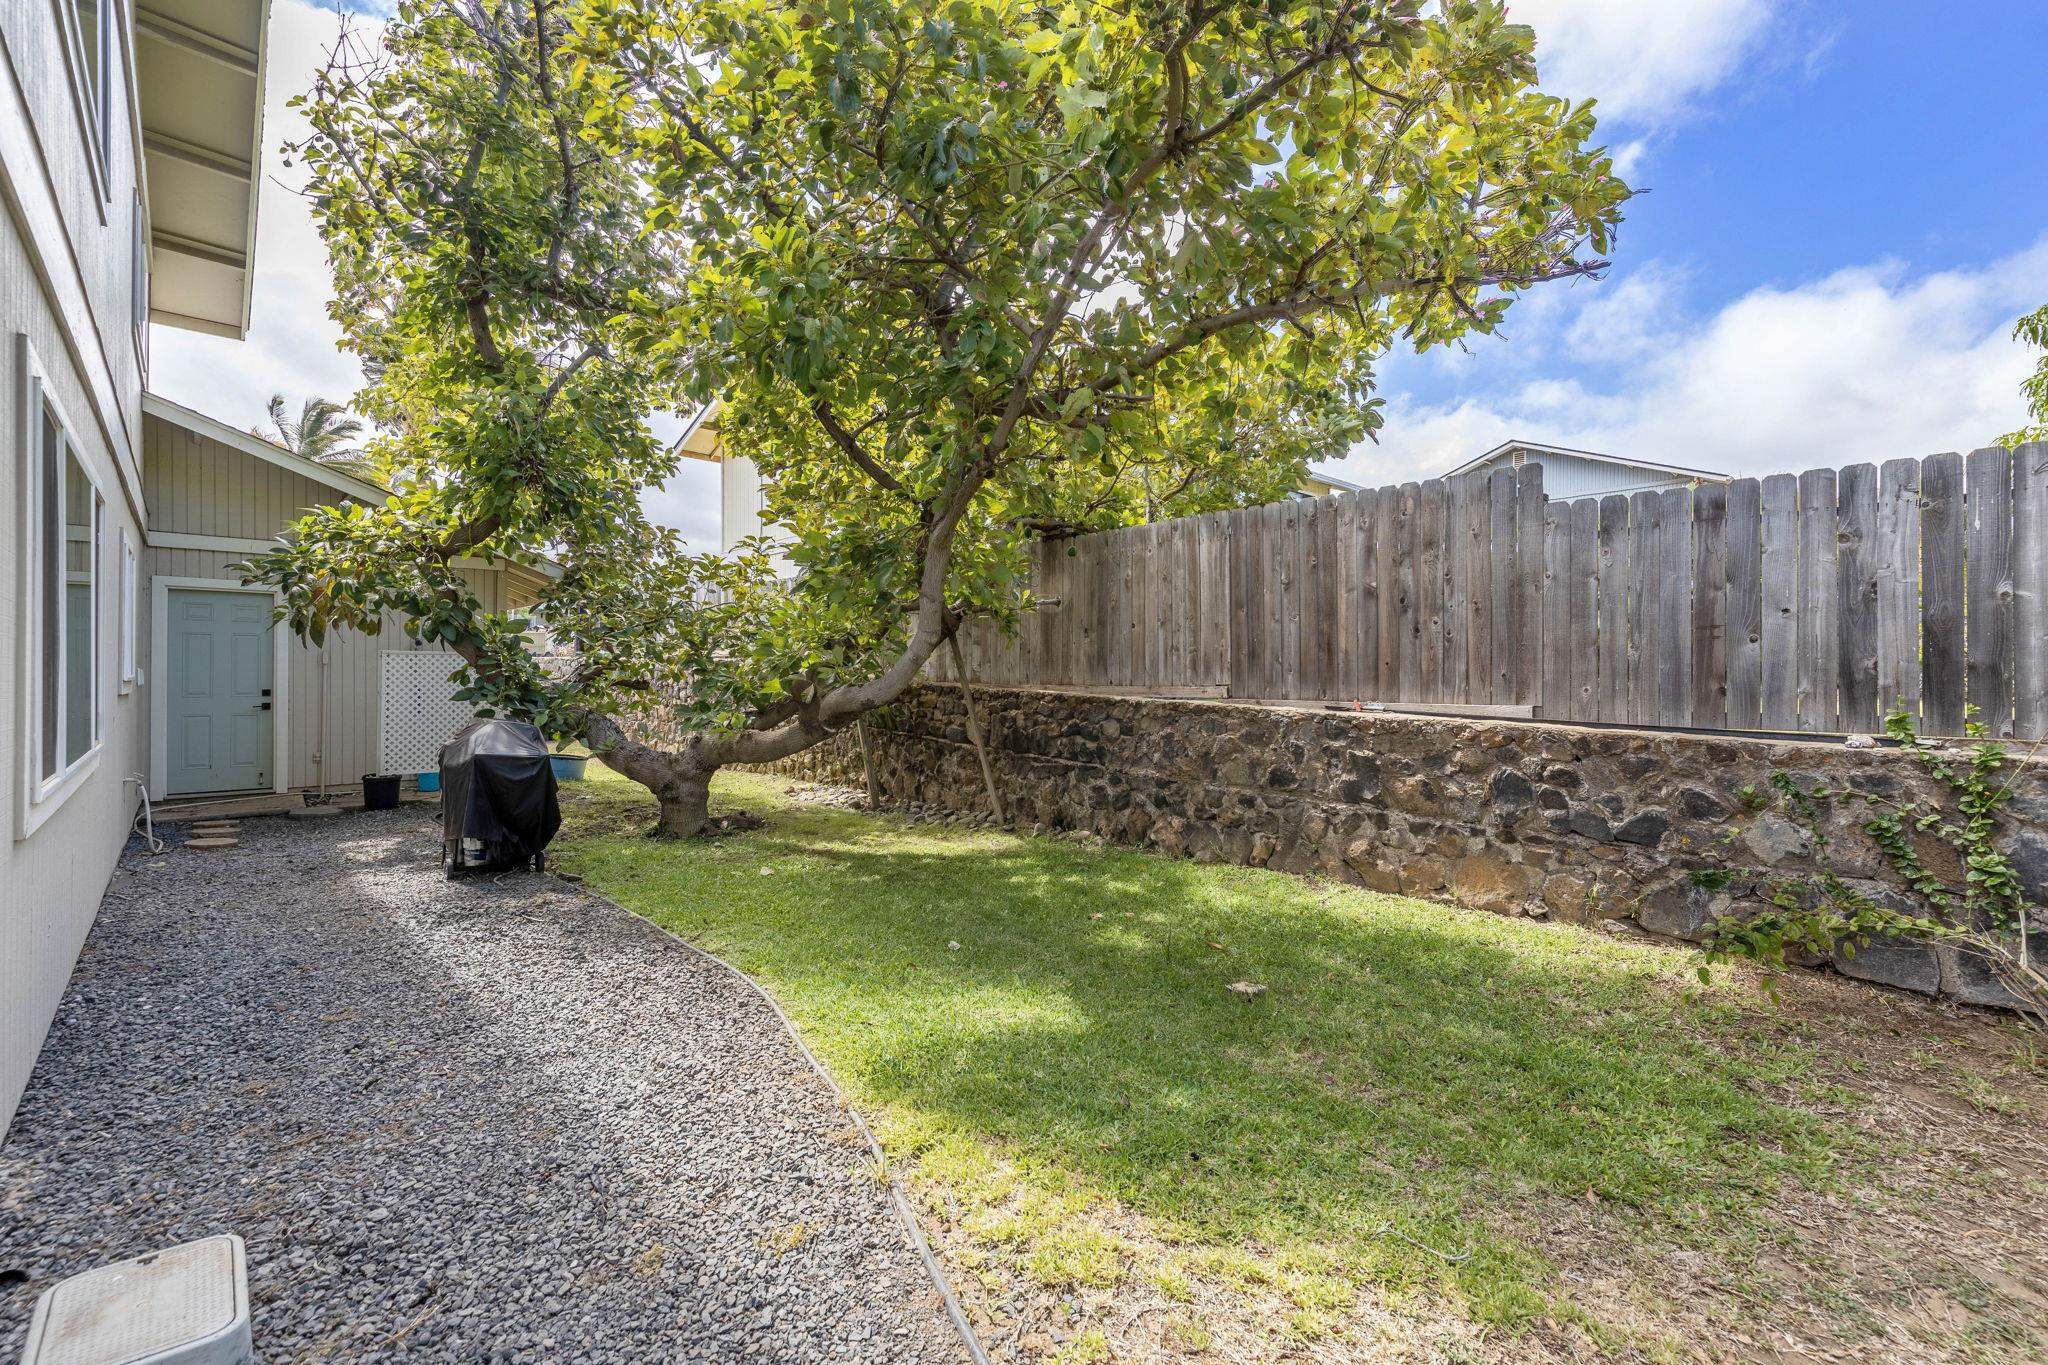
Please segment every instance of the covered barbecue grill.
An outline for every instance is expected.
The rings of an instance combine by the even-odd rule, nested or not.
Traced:
[[[561,824],[556,783],[545,738],[534,725],[503,719],[483,719],[467,725],[439,752],[444,830],[443,861],[451,877],[464,868],[518,866],[544,867],[544,851]]]

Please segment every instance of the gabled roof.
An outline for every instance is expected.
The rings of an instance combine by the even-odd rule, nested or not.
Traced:
[[[1618,456],[1600,452],[1559,446],[1517,439],[1504,442],[1447,472],[1443,477],[1453,477],[1467,473],[1518,449],[1539,454],[1554,454],[1663,474],[1725,482],[1732,477],[1728,473]]]
[[[269,0],[138,0],[132,10],[152,263],[148,305],[152,321],[240,340],[248,330],[256,235]]]
[[[1307,472],[1302,491],[1308,493],[1307,485],[1321,485],[1331,492],[1338,493],[1354,493],[1362,491],[1363,485],[1310,468]]]
[[[718,419],[723,405],[715,399],[702,406],[691,418],[677,444],[678,451],[686,457],[718,463],[723,458],[718,437]]]
[[[143,394],[143,412],[171,424],[216,441],[242,453],[318,483],[373,506],[382,506],[389,499],[389,490],[326,464],[308,459],[251,432],[244,431],[154,393]],[[551,579],[562,577],[562,566],[551,558],[543,557],[531,565],[508,559],[502,561],[506,566],[537,572]]]
[[[262,461],[307,478],[374,506],[381,506],[389,496],[387,489],[326,464],[307,458],[252,433],[244,431],[154,393],[143,394],[143,410],[147,414],[219,442]]]

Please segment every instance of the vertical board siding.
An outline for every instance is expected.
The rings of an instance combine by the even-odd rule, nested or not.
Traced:
[[[1228,511],[1033,545],[1025,553],[1038,611],[1007,635],[972,624],[961,641],[971,671],[986,682],[1201,693],[1304,702],[1527,707],[1541,718],[1664,727],[1830,733],[1875,731],[1899,707],[1928,735],[1960,735],[1968,714],[1996,735],[2032,739],[2048,731],[2048,444],[1887,462],[1573,500],[1545,500],[1540,469],[1527,467]]]

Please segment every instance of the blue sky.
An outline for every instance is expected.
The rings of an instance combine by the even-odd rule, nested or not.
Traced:
[[[1637,188],[1607,279],[1528,296],[1512,310],[1502,336],[1472,343],[1471,354],[1391,355],[1381,370],[1390,421],[1381,441],[1335,468],[1373,484],[1444,469],[1511,435],[1736,471],[1794,468],[1982,445],[2021,419],[2017,385],[2027,360],[2007,335],[2017,314],[2048,300],[2048,106],[2038,91],[2048,47],[2048,6],[2021,0],[1970,7],[1966,23],[1935,8],[1891,2],[1772,4],[1754,0],[1524,0],[1516,14],[1537,26],[1544,84],[1563,93],[1599,97],[1603,130]]]
[[[2021,421],[2018,383],[2032,361],[2008,336],[2015,317],[2048,301],[2048,110],[2040,75],[2048,66],[2048,3],[1996,0],[1957,9],[1892,0],[1510,0],[1516,17],[1536,25],[1545,86],[1601,101],[1603,132],[1638,188],[1606,280],[1551,287],[1518,301],[1502,334],[1458,351],[1390,355],[1381,367],[1388,430],[1331,471],[1376,484],[1438,473],[1511,435],[1739,472],[1790,469],[1980,446]],[[274,0],[254,328],[242,344],[183,333],[158,338],[153,387],[240,426],[260,423],[267,394],[346,396],[360,381],[320,309],[329,292],[323,251],[276,155],[276,142],[303,124],[282,102],[306,86],[336,23],[333,7]],[[716,545],[716,472],[694,465],[648,504],[698,543]],[[349,0],[362,13],[388,9],[380,0]]]

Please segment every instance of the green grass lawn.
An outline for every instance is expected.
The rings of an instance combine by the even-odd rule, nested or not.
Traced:
[[[1699,988],[1689,954],[1279,875],[994,832],[928,826],[792,801],[782,780],[728,774],[716,796],[768,818],[767,828],[701,845],[646,840],[646,793],[592,765],[592,781],[571,792],[559,861],[598,889],[726,958],[770,988],[915,1181],[952,1212],[966,1241],[1045,1285],[1102,1285],[1136,1275],[1172,1295],[1188,1275],[1282,1285],[1307,1336],[1336,1321],[1359,1290],[1443,1296],[1476,1321],[1512,1331],[1540,1318],[1615,1339],[1560,1288],[1552,1267],[1518,1230],[1560,1200],[1618,1208],[1650,1239],[1728,1250],[1758,1236],[1769,1197],[1785,1182],[1827,1183],[1853,1148],[1847,1131],[1766,1098],[1805,1073],[1810,1057],[1773,1025],[1758,990],[1740,979]],[[1144,1220],[1146,1246],[1091,1210],[1112,1209]],[[1249,1001],[1227,989],[1239,980],[1269,988]]]

